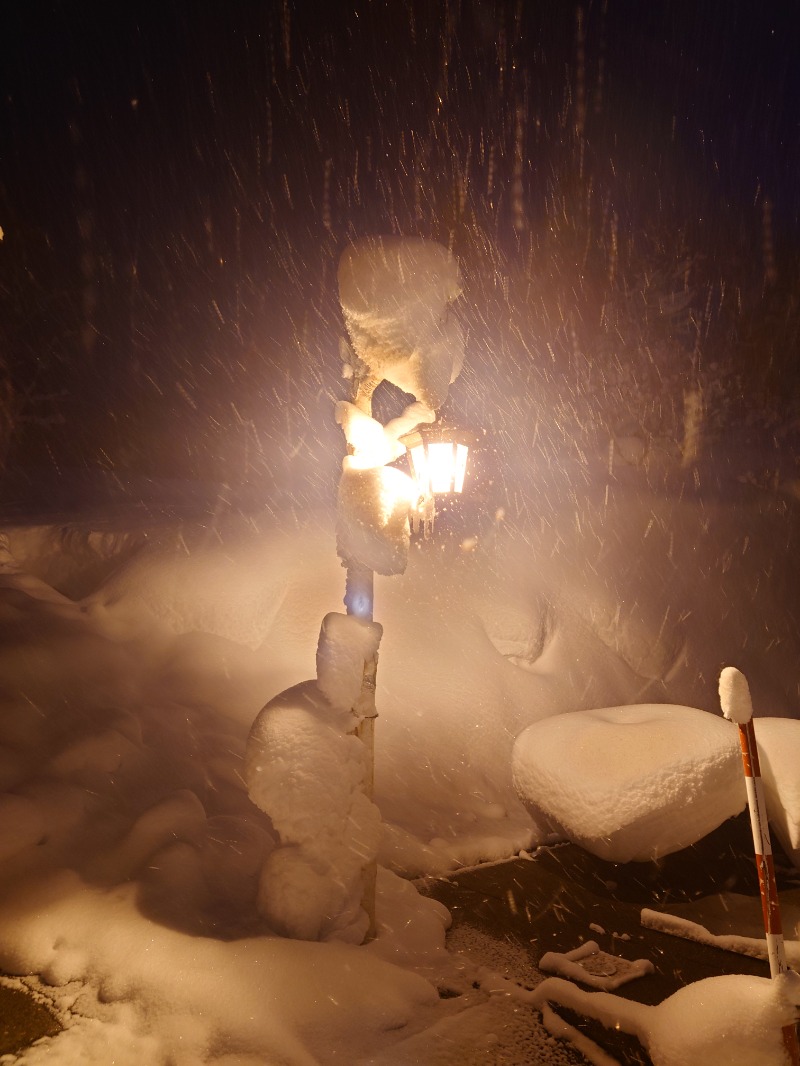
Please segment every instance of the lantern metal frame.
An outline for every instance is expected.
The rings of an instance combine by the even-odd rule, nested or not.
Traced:
[[[417,429],[401,438],[401,443],[405,446],[413,477],[423,495],[440,496],[444,495],[455,496],[462,494],[469,461],[470,448],[478,441],[476,433],[445,423],[421,425]]]

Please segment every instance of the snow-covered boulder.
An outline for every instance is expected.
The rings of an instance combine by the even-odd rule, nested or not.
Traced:
[[[736,729],[730,723],[700,710],[683,706],[649,704],[579,711],[544,719],[527,728],[517,739],[513,753],[513,778],[517,793],[540,825],[565,836],[596,856],[614,862],[651,861],[693,844],[744,808],[746,800]]]

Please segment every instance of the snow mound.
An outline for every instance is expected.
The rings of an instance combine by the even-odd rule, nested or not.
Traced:
[[[168,634],[200,634],[218,636],[255,651],[266,642],[289,667],[279,673],[296,680],[310,674],[321,614],[320,603],[335,604],[340,596],[341,572],[333,549],[332,524],[327,514],[318,514],[313,522],[295,523],[290,516],[265,513],[254,517],[228,516],[219,519],[212,528],[189,526],[155,531],[144,549],[126,561],[83,603],[86,612],[107,626],[110,618],[116,620],[118,636],[128,638],[144,632],[149,639],[158,628]]]
[[[284,845],[269,854],[260,876],[259,909],[273,927],[283,934],[304,939],[338,939],[360,944],[366,929],[367,916],[361,909],[362,867],[376,857],[380,835],[380,814],[363,792],[365,760],[362,742],[346,731],[353,726],[353,715],[332,709],[314,680],[300,684],[275,698],[261,711],[251,730],[246,749],[244,774],[251,800],[269,816]]]
[[[757,743],[759,748],[762,776],[765,788],[769,819],[771,827],[786,853],[796,867],[800,870],[800,777],[797,770],[800,765],[800,721],[794,719],[772,718],[760,718],[754,723]]]
[[[685,986],[656,1006],[642,1005],[606,992],[584,992],[562,978],[549,978],[523,997],[541,1009],[549,1030],[552,1016],[547,1003],[555,1003],[600,1021],[606,1028],[615,1028],[636,1036],[646,1048],[654,1066],[776,1066],[787,1061],[781,1028],[794,1022],[800,1000],[800,976],[790,971],[773,980],[745,975],[728,975],[713,977]],[[570,1038],[581,1038],[572,1027],[565,1027]]]
[[[728,1066],[772,1066],[783,1061],[785,1056],[781,1027],[794,1022],[800,997],[800,977],[793,972],[773,980],[743,975],[728,975],[710,978],[685,986],[654,1009],[645,1043],[655,1066],[706,1066],[710,1063],[724,1063]]]
[[[614,862],[651,861],[693,844],[743,809],[746,801],[736,730],[723,720],[697,709],[679,706],[646,704],[572,712],[543,720],[525,729],[514,744],[513,779],[518,794],[538,822],[564,835],[598,857]]]
[[[275,1063],[314,1066],[331,1061],[356,1062],[422,1018],[435,1018],[439,998],[428,980],[350,945],[302,943],[264,935],[227,940],[201,936],[188,937],[141,912],[134,883],[105,891],[83,881],[76,873],[64,869],[46,878],[24,879],[16,894],[0,893],[0,966],[20,972],[37,972],[55,988],[51,991],[68,1028],[52,1041],[43,1042],[24,1055],[24,1062],[106,1066],[111,1060],[124,1066],[216,1063]],[[85,1026],[102,1022],[103,1044]],[[92,1002],[89,988],[66,984],[72,981],[90,982],[96,999]],[[78,1036],[70,1038],[74,1026],[80,1026]]]

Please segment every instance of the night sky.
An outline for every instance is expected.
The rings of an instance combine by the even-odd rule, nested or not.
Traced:
[[[329,402],[340,395],[335,267],[346,242],[371,233],[429,236],[454,248],[465,274],[464,319],[470,331],[467,368],[452,397],[453,409],[509,442],[517,430],[529,441],[543,398],[584,426],[587,408],[622,403],[623,376],[593,378],[607,353],[598,337],[608,295],[693,262],[689,319],[706,318],[704,365],[721,360],[720,349],[764,331],[763,216],[765,197],[772,203],[779,323],[789,322],[800,207],[800,39],[787,3],[617,1],[577,4],[526,0],[359,0],[313,4],[297,0],[165,0],[161,3],[8,2],[4,9],[0,103],[0,284],[7,465],[103,468],[119,472],[275,485],[297,480],[307,495],[331,493],[340,445]],[[646,341],[631,335],[627,349],[680,344],[696,371],[700,342],[648,320]],[[791,362],[783,360],[781,393],[792,393]],[[738,310],[728,313],[731,291],[740,292]]]

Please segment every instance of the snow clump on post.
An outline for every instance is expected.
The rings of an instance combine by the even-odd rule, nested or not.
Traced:
[[[753,711],[751,696],[748,683],[744,674],[736,668],[728,666],[721,671],[719,682],[719,691],[721,706],[724,716],[730,721],[743,725],[747,723],[752,719]]]
[[[261,872],[258,900],[260,912],[281,934],[308,940],[339,940],[361,943],[369,920],[361,905],[363,867],[377,856],[381,830],[379,810],[363,792],[367,771],[365,747],[353,733],[354,715],[358,713],[364,663],[377,656],[382,630],[380,624],[332,612],[323,618],[316,656],[317,680],[304,682],[277,696],[260,712],[250,732],[245,756],[245,778],[251,800],[269,816],[282,844],[269,855]]]
[[[448,313],[448,307],[463,291],[457,262],[447,248],[431,240],[381,237],[363,241],[346,250],[341,259],[338,274],[340,301],[358,365],[352,368],[357,375],[390,382],[432,409],[438,409],[446,399],[449,386],[460,373],[464,356],[464,338],[461,324]]]

